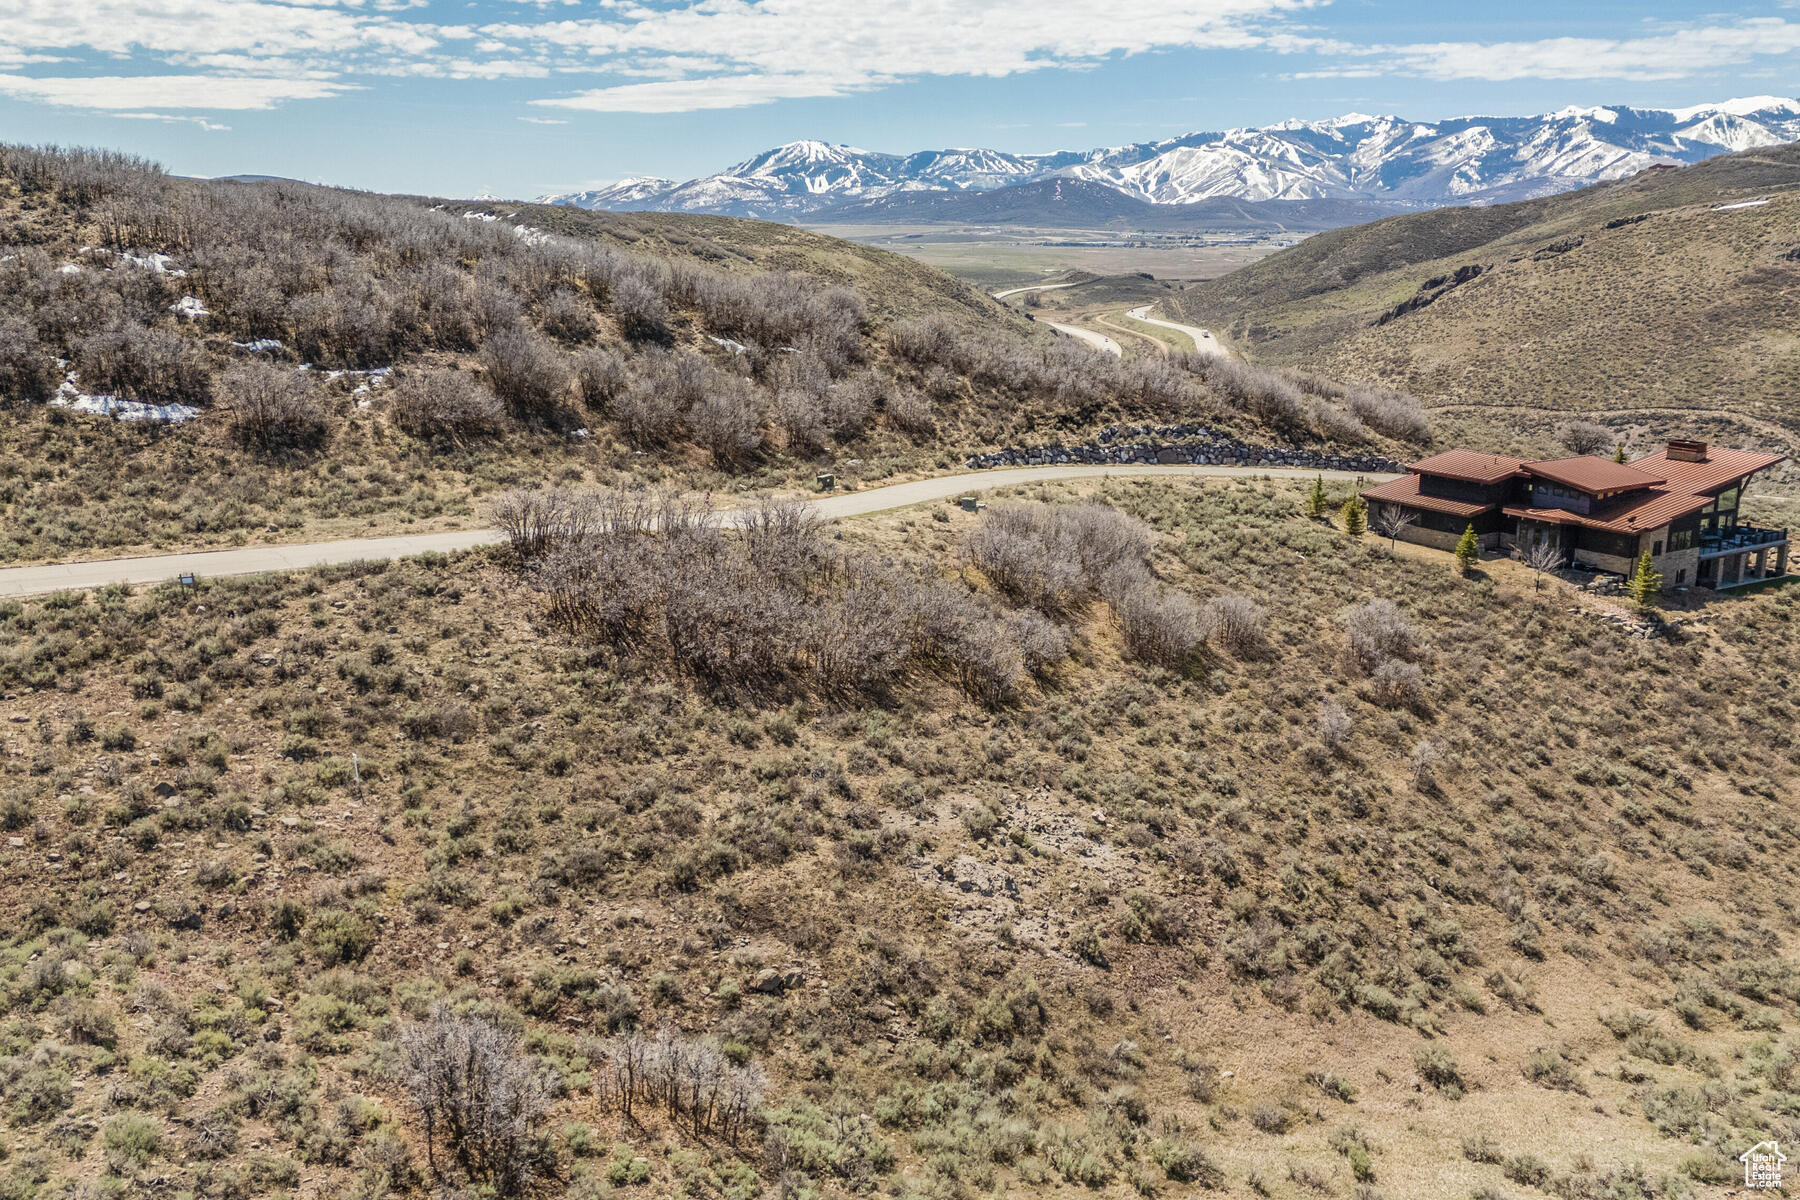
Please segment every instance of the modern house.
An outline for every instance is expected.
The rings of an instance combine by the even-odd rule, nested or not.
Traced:
[[[1363,491],[1375,524],[1392,509],[1412,519],[1399,536],[1408,541],[1449,549],[1470,525],[1485,548],[1527,551],[1546,542],[1557,548],[1564,563],[1627,575],[1646,551],[1668,586],[1734,587],[1787,574],[1789,547],[1787,530],[1755,528],[1738,520],[1739,503],[1748,479],[1784,460],[1784,455],[1712,447],[1698,441],[1670,441],[1664,450],[1625,464],[1594,456],[1535,461],[1458,449],[1446,451],[1409,465],[1405,476]]]

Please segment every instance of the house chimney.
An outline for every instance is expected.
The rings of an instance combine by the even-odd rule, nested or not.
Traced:
[[[1708,457],[1708,442],[1694,440],[1672,439],[1667,443],[1666,456],[1669,461],[1697,462],[1706,462]]]

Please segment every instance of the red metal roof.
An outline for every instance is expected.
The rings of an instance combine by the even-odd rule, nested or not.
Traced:
[[[1620,502],[1591,514],[1583,514],[1564,510],[1508,505],[1501,510],[1508,516],[1554,524],[1570,524],[1627,534],[1648,532],[1659,528],[1680,517],[1705,507],[1710,501],[1710,497],[1658,488],[1633,493],[1620,498]]]
[[[1498,482],[1515,475],[1524,464],[1524,460],[1507,456],[1482,453],[1461,449],[1451,449],[1408,465],[1408,471],[1457,479],[1469,482],[1484,483]]]
[[[1665,476],[1654,471],[1641,468],[1638,464],[1626,465],[1593,455],[1586,455],[1569,458],[1526,462],[1522,466],[1525,472],[1584,492],[1595,493],[1632,490],[1665,482]]]
[[[1492,507],[1488,505],[1464,502],[1421,494],[1419,475],[1409,474],[1365,490],[1360,494],[1367,500],[1381,502],[1396,502],[1407,506],[1442,512],[1461,517],[1471,517]]]
[[[1716,447],[1708,447],[1704,461],[1696,462],[1669,459],[1665,450],[1634,461],[1631,466],[1663,475],[1667,486],[1692,493],[1712,492],[1735,480],[1774,465],[1786,459],[1784,455]]]
[[[1711,503],[1712,494],[1733,482],[1785,460],[1785,455],[1711,447],[1702,461],[1671,460],[1665,450],[1624,465],[1594,456],[1532,461],[1457,449],[1446,451],[1409,465],[1410,475],[1363,491],[1365,499],[1398,503],[1467,518],[1493,507],[1421,494],[1419,475],[1428,474],[1479,483],[1496,483],[1513,476],[1538,476],[1588,493],[1620,493],[1599,501],[1594,512],[1585,514],[1560,509],[1507,505],[1500,510],[1512,517],[1555,524],[1574,525],[1627,534],[1654,531]]]

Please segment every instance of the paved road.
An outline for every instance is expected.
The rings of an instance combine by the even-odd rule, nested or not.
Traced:
[[[1122,350],[1118,342],[1107,336],[1091,330],[1069,325],[1046,321],[1042,322],[1060,333],[1076,338],[1114,356],[1122,357]]]
[[[1055,290],[1077,286],[1077,282],[1063,282],[1063,283],[1032,285],[1007,289],[992,293],[992,298],[1002,300],[1013,295],[1050,290]]]
[[[181,553],[166,555],[0,569],[0,596],[30,596],[67,589],[93,589],[115,583],[137,584],[161,582],[189,572],[201,577],[256,574],[371,560],[386,560],[432,552],[455,552],[502,541],[498,530],[471,530]],[[970,472],[806,499],[807,506],[822,518],[854,517],[1004,487],[1066,479],[1142,476],[1324,478],[1336,481],[1364,478],[1377,481],[1390,476],[1301,469],[1139,464],[1072,464]]]
[[[1151,305],[1145,305],[1127,312],[1126,315],[1132,319],[1185,333],[1194,341],[1196,350],[1200,353],[1224,356],[1226,352],[1211,332],[1206,329],[1178,323],[1148,316]]]

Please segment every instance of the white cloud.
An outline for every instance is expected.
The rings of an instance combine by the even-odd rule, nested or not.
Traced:
[[[490,25],[482,31],[492,38],[579,56],[596,69],[627,76],[668,76],[650,83],[621,83],[534,102],[548,106],[597,111],[674,112],[738,107],[794,98],[845,96],[922,75],[998,77],[1049,68],[1089,65],[1112,56],[1181,47],[1236,49],[1273,46],[1276,21],[1314,5],[1315,0],[1067,0],[918,0],[909,4],[846,3],[842,0],[702,0],[673,8],[626,5],[598,18]]]
[[[149,112],[115,112],[110,114],[115,118],[193,124],[206,131],[229,131],[231,126],[218,123],[206,118],[197,116],[186,116]]]
[[[1299,74],[1303,77],[1359,77],[1405,74],[1436,80],[1607,79],[1656,80],[1680,79],[1750,62],[1760,56],[1789,55],[1800,49],[1800,24],[1777,18],[1754,18],[1727,25],[1675,28],[1636,38],[1609,39],[1569,37],[1499,43],[1449,42],[1363,47],[1333,46],[1334,51],[1366,60]]]
[[[374,77],[468,80],[568,79],[564,95],[542,94],[531,103],[545,108],[596,112],[673,113],[736,108],[793,99],[846,97],[926,77],[1001,77],[1052,69],[1082,69],[1113,58],[1191,47],[1308,58],[1300,76],[1410,76],[1434,80],[1671,79],[1730,69],[1736,78],[1790,68],[1800,47],[1800,24],[1780,18],[1697,18],[1686,26],[1646,25],[1633,37],[1361,45],[1345,43],[1304,22],[1327,10],[1330,0],[705,0],[476,0],[453,7],[454,21],[436,21],[429,0],[0,0],[0,95],[100,110],[157,114],[169,109],[252,110],[338,94]]]
[[[323,98],[354,88],[350,84],[321,80],[241,77],[214,75],[166,75],[66,77],[30,77],[14,74],[0,74],[0,94],[72,107],[103,110],[165,109],[264,110],[286,100]]]
[[[569,124],[568,120],[562,119],[523,116],[516,118],[522,122],[536,125],[553,126],[561,126]]]

